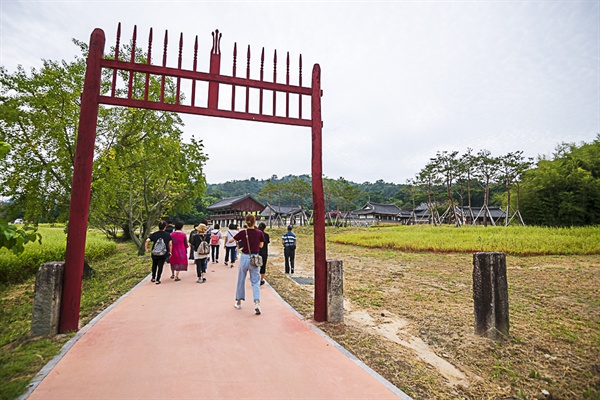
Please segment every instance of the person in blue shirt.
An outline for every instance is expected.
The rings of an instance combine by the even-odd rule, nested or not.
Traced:
[[[287,228],[288,231],[282,237],[282,243],[284,247],[285,267],[285,273],[287,274],[291,272],[292,275],[294,272],[294,264],[297,239],[296,235],[292,232],[293,226],[289,225]]]

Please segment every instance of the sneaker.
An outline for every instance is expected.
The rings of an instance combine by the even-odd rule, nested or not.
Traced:
[[[265,280],[261,280],[260,283],[260,285],[264,285],[265,284]]]
[[[224,266],[225,264],[227,267],[228,263],[229,262],[224,262]]]
[[[156,280],[157,279],[153,278],[152,277],[151,282],[155,282]]]
[[[203,282],[206,282],[206,278],[204,276],[202,279]]]
[[[256,315],[260,315],[261,314],[261,310],[260,305],[256,304],[254,310],[255,308],[255,313]]]
[[[195,282],[198,283],[202,283],[202,281],[203,280],[199,279]]]
[[[156,284],[157,285],[161,284],[161,281],[157,281],[155,282]]]
[[[239,311],[242,307],[241,306],[241,303],[235,302],[234,304],[234,308],[238,309]]]
[[[236,266],[232,263],[230,267],[233,268]]]

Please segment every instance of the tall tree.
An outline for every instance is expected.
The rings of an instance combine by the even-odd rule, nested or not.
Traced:
[[[433,165],[433,167],[436,172],[442,179],[446,189],[446,195],[449,206],[449,214],[454,218],[455,224],[460,225],[460,221],[456,214],[452,192],[452,186],[459,171],[459,160],[457,159],[458,151],[450,152],[446,151],[437,152],[436,157],[430,160]]]
[[[490,189],[491,184],[496,181],[499,171],[499,159],[492,156],[490,150],[479,150],[475,159],[476,168],[474,174],[482,184],[484,188],[484,201],[482,207],[484,226],[487,226],[488,216],[491,216],[489,211]],[[491,223],[494,223],[493,219]]]
[[[523,155],[523,151],[518,151],[514,152],[511,152],[499,158],[499,177],[503,182],[505,187],[506,201],[505,225],[509,224],[511,217],[511,194],[513,185],[517,185],[517,204],[513,216],[518,215],[520,222],[523,223],[520,213],[518,204],[519,200],[519,180],[522,175],[531,165],[531,159],[526,159]]]
[[[13,206],[23,210],[25,219],[35,221],[66,221],[68,214],[79,112],[79,100],[83,83],[85,64],[81,57],[70,63],[44,60],[40,70],[32,69],[29,76],[22,66],[18,66],[16,73],[10,74],[4,67],[0,67],[0,139],[8,143],[13,149],[4,161],[0,173],[0,195],[11,197]]]

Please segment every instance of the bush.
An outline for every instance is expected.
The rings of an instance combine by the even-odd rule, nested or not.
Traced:
[[[66,249],[66,236],[64,232],[64,227],[58,227],[40,226],[38,232],[42,235],[43,239],[42,244],[37,243],[29,243],[25,246],[25,250],[18,256],[6,249],[0,249],[0,284],[6,284],[19,283],[36,274],[40,265],[47,262],[58,261],[64,261]],[[85,257],[88,262],[97,261],[116,252],[116,243],[109,241],[102,233],[92,231],[87,234]]]

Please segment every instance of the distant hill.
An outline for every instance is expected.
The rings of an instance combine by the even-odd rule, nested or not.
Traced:
[[[406,185],[385,182],[381,179],[373,183],[369,182],[358,183],[348,182],[357,187],[364,193],[363,197],[357,200],[356,207],[358,208],[368,201],[401,205],[408,202],[407,194],[402,190]],[[224,183],[210,184],[208,186],[206,196],[218,199],[237,196],[249,193],[253,195],[259,200],[265,203],[269,201],[258,194],[268,182],[268,180],[249,178],[251,179],[229,181]],[[270,178],[270,182],[287,182],[295,178],[301,179],[310,182],[310,176],[306,175],[294,176],[296,175],[288,175],[280,178],[275,175]],[[299,202],[306,208],[312,208],[312,198],[309,196]]]

